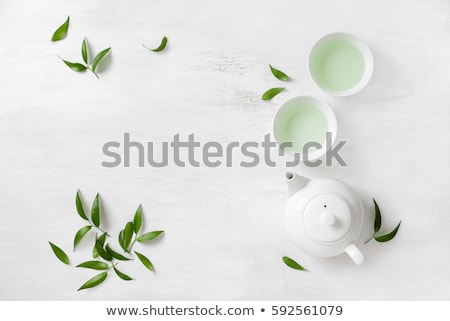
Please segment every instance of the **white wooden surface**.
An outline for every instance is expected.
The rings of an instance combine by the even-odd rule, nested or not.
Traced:
[[[450,2],[445,0],[313,1],[170,1],[52,0],[32,1],[0,0],[0,300],[80,300],[219,300],[450,299],[450,187],[449,172],[450,63]],[[309,176],[335,176],[350,183],[363,194],[368,205],[375,196],[383,210],[386,229],[392,228],[401,218],[403,224],[396,239],[388,244],[369,243],[363,250],[368,260],[358,268],[344,255],[330,259],[315,259],[298,250],[285,236],[281,219],[286,198],[282,167],[233,168],[102,168],[102,145],[109,140],[120,141],[124,131],[141,141],[161,141],[179,133],[185,136],[193,132],[200,141],[260,141],[267,132],[274,109],[286,99],[301,94],[315,95],[327,101],[335,110],[339,128],[338,139],[349,141],[341,153],[350,166],[298,170]],[[84,260],[89,249],[86,241],[74,255],[70,252],[73,234],[83,223],[75,213],[74,194],[79,187],[89,203],[99,191],[104,202],[108,228],[115,232],[132,216],[137,205],[143,203],[146,229],[166,229],[166,235],[159,243],[139,248],[153,260],[158,272],[153,276],[137,262],[122,267],[137,280],[126,284],[112,275],[103,285],[91,291],[74,291],[96,272],[76,270],[58,263],[46,242],[50,240],[67,250],[74,263]],[[336,31],[348,31],[361,37],[372,47],[376,63],[373,80],[363,92],[350,98],[331,98],[316,88],[306,73],[307,51],[321,35]],[[99,81],[89,74],[75,74],[60,62],[58,54],[70,60],[80,59],[80,43],[85,35],[95,51],[112,46],[112,56]],[[294,77],[287,90],[271,102],[260,101],[261,92],[280,83],[268,71],[269,62]],[[51,34],[69,13],[72,17],[68,38],[56,44],[49,41]],[[310,269],[309,274],[290,270],[281,263],[281,255],[289,255]],[[158,55],[147,51],[140,44],[156,46],[163,35],[170,37],[168,50]]]

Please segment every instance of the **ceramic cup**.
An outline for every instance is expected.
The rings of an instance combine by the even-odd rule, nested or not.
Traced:
[[[308,62],[309,72],[312,78],[317,85],[326,92],[335,96],[348,96],[357,93],[366,86],[372,76],[374,63],[371,51],[365,43],[351,34],[343,33],[333,33],[325,36],[318,40],[312,48],[309,54]]]
[[[337,131],[337,125],[334,113],[330,107],[324,102],[316,98],[308,96],[298,96],[287,101],[280,106],[275,113],[273,119],[273,135],[279,147],[287,154],[291,155],[298,154],[301,160],[315,160],[324,155],[328,149],[332,146],[335,140]],[[319,143],[321,147],[310,147],[307,151],[307,155],[303,154],[305,144],[310,143]],[[326,140],[327,132],[329,132],[330,138],[327,147]],[[291,143],[292,147],[287,147],[284,143]]]

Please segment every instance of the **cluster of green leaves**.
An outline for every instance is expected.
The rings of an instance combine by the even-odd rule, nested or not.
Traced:
[[[91,229],[96,231],[92,253],[92,259],[81,263],[76,266],[78,268],[85,268],[103,271],[84,283],[78,290],[88,289],[96,286],[104,282],[107,277],[110,270],[113,270],[117,276],[123,280],[128,281],[134,279],[116,268],[120,261],[129,261],[133,259],[133,252],[142,264],[151,271],[154,271],[154,267],[151,261],[143,254],[133,250],[134,242],[144,243],[149,242],[159,237],[164,231],[159,230],[145,233],[141,233],[142,221],[143,221],[142,206],[139,205],[134,216],[133,221],[128,222],[125,227],[119,234],[119,244],[123,251],[123,255],[112,248],[109,241],[110,235],[101,228],[101,200],[98,193],[93,201],[89,217],[86,213],[82,200],[80,191],[77,191],[75,201],[77,213],[87,224],[79,229],[76,233],[73,242],[74,250]],[[57,258],[63,263],[69,265],[71,261],[64,251],[53,243],[49,242],[52,250]],[[97,238],[97,232],[102,234]]]
[[[120,232],[118,236],[118,240],[119,244],[125,253],[132,254],[134,244],[137,242],[142,243],[148,242],[153,240],[160,236],[165,231],[153,231],[145,233],[141,233],[142,219],[142,208],[140,204],[134,216],[133,221],[127,222],[124,228]],[[141,253],[134,251],[135,254],[145,267],[151,271],[154,271],[154,267],[150,260]]]
[[[280,93],[285,90],[285,87],[277,87],[269,89],[262,95],[262,100],[270,100]],[[269,64],[270,69],[273,76],[279,80],[286,82],[290,80],[291,78],[285,73],[275,68]]]
[[[401,224],[401,220],[398,224],[392,231],[386,234],[382,235],[377,235],[379,232],[381,228],[382,222],[381,212],[377,203],[374,198],[373,201],[375,210],[374,231],[372,238],[365,242],[368,243],[371,239],[375,239],[378,242],[387,242],[393,239],[396,235],[398,231]]]
[[[99,77],[97,71],[100,64],[111,51],[111,47],[105,49],[101,51],[96,55],[90,63],[90,56],[87,41],[85,37],[82,42],[81,51],[82,55],[83,63],[76,63],[65,60],[58,56],[68,67],[74,71],[79,72],[84,72],[87,70],[91,71],[98,79]],[[52,36],[51,41],[59,41],[63,39],[67,36],[69,25],[70,17],[69,15],[64,23],[56,29]]]
[[[60,58],[68,67],[74,71],[79,72],[84,72],[87,70],[91,71],[99,80],[99,78],[97,71],[100,64],[111,51],[111,47],[105,49],[101,51],[96,55],[95,55],[94,59],[90,62],[90,58],[88,46],[86,37],[82,42],[81,50],[82,58],[85,63],[76,63],[65,60],[60,57]]]
[[[74,71],[79,72],[84,72],[87,70],[91,71],[99,80],[98,72],[98,68],[100,64],[111,51],[111,47],[105,49],[101,51],[96,55],[91,62],[88,46],[87,40],[85,37],[82,42],[81,49],[81,53],[83,62],[72,62],[64,59],[58,56],[68,67]],[[70,19],[70,16],[68,16],[65,22],[60,26],[56,30],[53,34],[51,40],[54,41],[59,41],[66,38],[68,31]],[[160,45],[156,48],[152,49],[148,47],[143,44],[144,47],[154,52],[159,52],[163,51],[166,47],[168,42],[168,37],[164,36],[161,41]]]

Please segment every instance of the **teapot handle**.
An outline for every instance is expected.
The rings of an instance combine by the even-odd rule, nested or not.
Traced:
[[[345,249],[345,252],[351,257],[355,264],[359,265],[360,264],[364,261],[364,257],[360,250],[358,249],[354,243],[350,243]]]

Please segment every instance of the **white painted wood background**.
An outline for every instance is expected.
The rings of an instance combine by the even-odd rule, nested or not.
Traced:
[[[170,1],[52,0],[32,1],[0,0],[0,300],[333,300],[450,299],[450,181],[449,177],[450,97],[450,2],[445,0],[313,1]],[[269,126],[274,109],[287,98],[306,94],[322,98],[332,106],[338,119],[338,139],[349,141],[341,153],[349,165],[298,170],[308,176],[332,176],[345,180],[362,193],[368,205],[374,196],[382,207],[386,231],[402,219],[403,223],[397,238],[388,244],[369,243],[363,250],[368,260],[358,268],[345,256],[328,259],[315,259],[300,251],[285,235],[281,219],[286,199],[282,167],[233,168],[108,168],[101,167],[103,143],[113,140],[120,141],[124,131],[141,141],[163,141],[178,133],[185,136],[193,132],[200,141],[261,141]],[[75,212],[74,195],[79,187],[90,204],[96,192],[102,193],[107,227],[115,234],[133,214],[138,204],[143,203],[146,230],[163,229],[168,233],[158,243],[138,248],[153,260],[158,273],[149,273],[138,261],[121,267],[136,280],[127,284],[112,275],[103,285],[91,291],[75,292],[78,287],[96,272],[66,267],[57,261],[46,242],[51,240],[66,250],[75,264],[88,257],[89,247],[87,239],[76,253],[70,252],[74,232],[84,224]],[[332,98],[316,88],[306,72],[307,51],[320,36],[335,31],[351,32],[365,40],[373,50],[375,61],[374,77],[366,90],[350,98]],[[56,56],[80,61],[80,44],[85,35],[95,52],[112,45],[112,54],[98,81],[93,75],[72,73]],[[287,90],[271,102],[262,102],[259,96],[268,88],[280,85],[268,70],[269,62],[294,77]],[[72,17],[68,38],[56,44],[48,39],[69,13]],[[281,261],[281,255],[290,255],[312,271],[306,274],[288,269]],[[168,50],[158,55],[146,50],[140,44],[156,46],[164,34],[170,38]]]

